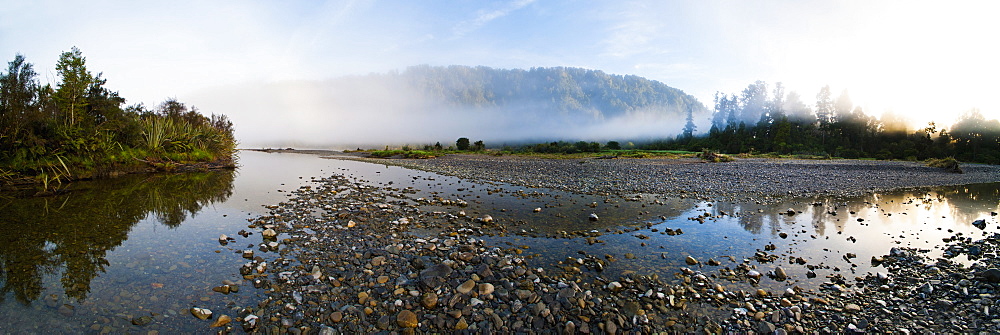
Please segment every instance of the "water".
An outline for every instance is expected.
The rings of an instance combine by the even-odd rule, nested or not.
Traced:
[[[66,195],[21,199],[18,194],[0,194],[0,321],[0,330],[6,333],[142,333],[154,330],[164,333],[208,333],[212,321],[197,320],[187,312],[190,307],[210,308],[218,315],[238,316],[238,308],[255,306],[264,295],[240,280],[241,250],[255,250],[256,255],[268,258],[274,254],[259,251],[260,236],[246,227],[247,221],[267,213],[265,206],[285,201],[289,192],[311,183],[311,178],[340,173],[356,178],[357,182],[393,188],[393,192],[432,211],[466,212],[471,217],[493,216],[506,230],[486,230],[488,244],[522,249],[533,266],[559,272],[569,258],[588,254],[611,260],[600,275],[611,278],[627,273],[656,274],[668,279],[683,266],[709,272],[746,262],[765,272],[781,265],[792,277],[786,283],[765,279],[759,285],[772,290],[794,285],[811,289],[834,274],[851,278],[872,271],[870,256],[884,255],[894,246],[925,248],[932,257],[941,256],[942,239],[959,234],[974,238],[1000,231],[994,212],[1000,211],[1000,185],[989,184],[876,194],[863,197],[798,199],[772,205],[723,203],[649,195],[591,196],[546,189],[527,188],[501,183],[480,183],[404,168],[290,153],[241,152],[240,170],[172,175],[139,175],[107,180],[74,183]],[[211,290],[227,279],[241,284],[239,292],[226,295]],[[775,246],[773,263],[762,263],[751,258],[768,245]],[[685,265],[687,255],[704,262],[711,258],[720,262],[721,266]],[[427,203],[430,199],[464,200],[468,207]],[[987,228],[981,231],[970,222],[986,218]],[[221,233],[236,239],[223,246],[217,240]],[[819,276],[813,280],[804,276],[810,265]],[[665,235],[667,229],[683,229],[683,235]],[[746,283],[736,282],[726,285],[741,290]],[[255,233],[246,237],[237,234],[241,229]],[[434,235],[432,231],[414,231],[416,235]],[[807,265],[793,263],[800,256]],[[593,212],[600,220],[588,220]]]

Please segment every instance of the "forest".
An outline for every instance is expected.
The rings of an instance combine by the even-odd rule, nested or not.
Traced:
[[[568,67],[539,67],[528,69],[498,69],[482,66],[472,67],[455,65],[444,67],[420,65],[410,67],[402,72],[393,72],[371,76],[401,83],[420,92],[425,96],[464,109],[477,109],[494,110],[500,113],[518,115],[527,121],[534,118],[557,119],[562,125],[606,120],[634,112],[649,111],[670,116],[682,116],[690,112],[697,114],[708,114],[707,108],[694,97],[682,91],[659,82],[632,75],[615,75],[596,70]]]
[[[125,105],[126,100],[106,87],[107,80],[99,72],[96,76],[86,68],[86,60],[79,49],[75,47],[60,54],[56,67],[57,82],[54,87],[50,84],[41,84],[32,64],[19,54],[9,63],[5,72],[0,72],[0,181],[7,183],[38,182],[48,188],[63,181],[152,169],[170,171],[196,166],[200,169],[211,167],[233,167],[236,144],[232,122],[224,115],[203,115],[194,107],[189,107],[175,99],[168,99],[151,109],[141,104]]]
[[[888,113],[878,119],[868,114],[860,107],[853,104],[846,90],[834,99],[828,86],[821,88],[812,107],[803,102],[801,96],[793,92],[786,93],[779,82],[770,90],[765,82],[757,81],[738,94],[717,93],[715,97],[711,129],[695,137],[696,130],[690,119],[683,133],[675,138],[648,144],[647,149],[684,150],[699,150],[707,149],[725,153],[769,153],[807,155],[828,157],[918,160],[952,157],[961,161],[1000,164],[1000,120],[987,120],[981,112],[975,109],[965,112],[955,124],[945,127],[932,122],[917,130],[907,129],[905,116]]]

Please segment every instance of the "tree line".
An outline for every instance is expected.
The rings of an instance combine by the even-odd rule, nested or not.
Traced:
[[[148,163],[167,169],[189,162],[213,162],[232,167],[236,146],[233,124],[225,115],[203,115],[194,107],[189,107],[175,99],[168,99],[154,108],[148,108],[141,104],[125,105],[126,99],[106,87],[107,80],[99,73],[95,75],[87,69],[86,61],[78,47],[60,54],[56,67],[58,82],[54,85],[41,83],[32,65],[18,53],[0,77],[0,181],[33,176],[44,181],[84,177]]]
[[[976,108],[963,114],[956,123],[947,128],[932,122],[920,129],[908,130],[906,120],[898,114],[887,113],[879,119],[869,115],[859,106],[855,106],[846,90],[834,99],[829,86],[821,88],[812,107],[803,102],[801,96],[794,92],[786,92],[780,82],[770,89],[764,81],[756,81],[741,92],[732,94],[716,92],[710,130],[695,137],[696,128],[689,113],[684,132],[675,138],[650,143],[642,146],[647,149],[683,150],[698,151],[706,149],[727,153],[765,153],[792,154],[834,157],[920,160],[951,157],[964,161],[1000,164],[1000,120],[989,120]]]

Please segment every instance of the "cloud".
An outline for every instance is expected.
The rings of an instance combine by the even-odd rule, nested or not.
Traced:
[[[453,34],[452,38],[457,39],[465,36],[465,35],[478,29],[490,22],[496,19],[503,17],[536,1],[537,0],[518,0],[509,3],[508,5],[501,8],[488,11],[479,11],[478,15],[475,19],[460,22],[454,26],[452,30]]]

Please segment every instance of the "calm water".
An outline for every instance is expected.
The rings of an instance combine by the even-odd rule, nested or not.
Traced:
[[[939,256],[942,239],[960,233],[973,238],[1000,231],[993,213],[1000,210],[1000,185],[992,184],[890,193],[843,199],[822,198],[804,199],[769,206],[721,203],[646,195],[622,197],[597,197],[494,183],[481,184],[450,177],[389,166],[321,158],[312,155],[241,152],[240,170],[178,175],[145,175],[73,184],[66,195],[38,198],[20,198],[15,194],[0,194],[0,329],[5,333],[144,333],[154,330],[164,333],[211,333],[210,322],[195,319],[186,311],[191,307],[211,308],[215,313],[236,316],[238,306],[255,306],[262,294],[245,284],[239,292],[226,295],[211,291],[225,280],[239,282],[240,250],[255,249],[261,238],[255,234],[245,238],[237,234],[253,218],[266,213],[264,206],[284,202],[287,192],[309,184],[311,179],[341,172],[362,182],[399,189],[411,188],[415,193],[396,192],[402,197],[469,201],[468,208],[426,206],[426,210],[465,211],[472,216],[490,215],[509,227],[507,235],[485,237],[489,243],[523,249],[535,266],[552,268],[568,257],[581,257],[580,252],[615,259],[605,270],[606,277],[633,272],[671,277],[689,255],[703,261],[713,258],[730,268],[773,242],[778,259],[772,264],[755,264],[765,272],[781,264],[793,279],[782,283],[765,280],[760,285],[776,289],[788,285],[806,286],[821,283],[826,275],[841,274],[849,278],[870,271],[870,256],[886,254],[892,246],[924,248]],[[563,232],[602,231],[593,245],[583,238],[549,238]],[[804,257],[820,277],[806,281],[805,266],[790,264],[793,257]],[[985,218],[989,224],[985,230],[976,229],[970,222]],[[221,233],[237,239],[223,246],[217,240]],[[671,236],[662,234],[666,228],[684,230],[684,234]],[[132,325],[140,317],[149,317],[147,325]],[[592,212],[601,218],[595,222],[587,219]],[[790,208],[801,213],[780,215]],[[855,253],[857,258],[846,260],[844,254]],[[720,267],[705,266],[702,270],[713,271]],[[690,219],[705,216],[704,222]]]

